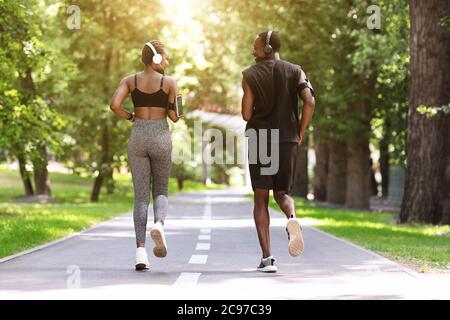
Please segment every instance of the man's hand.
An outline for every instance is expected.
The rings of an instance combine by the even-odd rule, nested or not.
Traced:
[[[299,136],[298,142],[297,142],[299,146],[302,144],[303,138],[303,134],[300,133]]]

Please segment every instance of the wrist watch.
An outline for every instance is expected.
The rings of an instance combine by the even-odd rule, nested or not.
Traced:
[[[133,122],[135,119],[135,113],[133,112],[131,113],[130,114],[130,115],[127,120],[129,120]]]

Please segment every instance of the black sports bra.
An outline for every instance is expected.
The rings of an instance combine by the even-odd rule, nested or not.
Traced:
[[[160,88],[157,92],[151,93],[147,93],[140,91],[137,87],[137,73],[134,77],[135,83],[135,89],[131,92],[131,96],[134,107],[144,107],[148,106],[151,107],[155,107],[168,108],[168,94],[165,93],[162,88],[163,87],[164,75],[162,76],[160,84]]]

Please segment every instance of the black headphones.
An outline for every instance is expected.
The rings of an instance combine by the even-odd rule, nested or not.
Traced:
[[[272,46],[270,45],[270,41],[272,33],[272,30],[268,30],[266,38],[266,41],[264,49],[264,53],[267,54],[271,54],[273,50]]]

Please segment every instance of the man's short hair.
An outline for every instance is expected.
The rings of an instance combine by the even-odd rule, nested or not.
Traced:
[[[274,52],[278,52],[280,50],[281,46],[281,40],[277,33],[273,31],[271,35],[269,44],[271,45]],[[266,31],[259,34],[258,37],[261,38],[264,44],[266,43],[268,34],[268,31]]]

